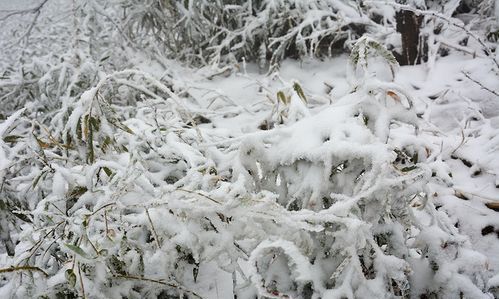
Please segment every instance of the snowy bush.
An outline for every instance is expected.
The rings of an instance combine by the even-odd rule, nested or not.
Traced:
[[[141,38],[146,34],[152,35],[177,57],[183,57],[188,60],[203,64],[209,63],[214,65],[241,60],[257,60],[264,66],[268,58],[273,66],[285,57],[322,56],[330,56],[333,51],[342,51],[345,45],[368,31],[384,32],[384,26],[373,21],[373,14],[367,7],[356,1],[339,1],[335,0],[319,1],[291,1],[287,0],[271,1],[267,0],[239,1],[176,1],[148,0],[144,6],[141,1],[127,0],[122,2],[127,14],[126,24],[134,37]],[[386,21],[382,16],[379,22]]]
[[[0,79],[0,103],[2,107],[0,138],[0,298],[203,298],[212,296],[250,298],[490,298],[498,278],[489,269],[487,257],[478,252],[454,224],[453,216],[436,206],[442,196],[466,196],[452,189],[452,177],[446,158],[457,155],[463,161],[479,145],[489,154],[497,149],[496,126],[476,108],[465,107],[464,123],[479,117],[484,126],[465,132],[481,135],[468,143],[463,129],[461,143],[454,149],[426,131],[434,129],[415,107],[428,104],[394,82],[399,68],[394,55],[382,44],[390,44],[396,9],[406,8],[425,15],[428,26],[422,35],[430,41],[430,70],[442,44],[468,54],[472,49],[493,65],[491,42],[454,19],[459,0],[443,6],[430,2],[427,7],[375,1],[183,1],[167,0],[73,1],[71,8],[50,0],[22,13],[37,18],[41,9],[54,9],[52,17],[60,17],[57,4],[65,8],[60,22],[46,28],[22,27],[0,58],[4,70]],[[282,82],[276,90],[257,82],[272,105],[259,129],[233,136],[236,131],[210,123],[212,115],[235,122],[239,115],[255,113],[228,100],[219,89],[209,91],[217,95],[206,105],[194,90],[204,87],[191,85],[181,68],[164,57],[172,57],[204,66],[255,60],[262,69],[266,63],[277,64],[287,57],[328,56],[337,48],[351,48],[348,64],[348,93],[324,106],[297,80],[286,81],[275,71],[264,80]],[[441,28],[445,37],[440,40],[427,28]],[[229,109],[222,105],[209,109],[216,99],[230,102]],[[474,44],[455,46],[472,33]],[[55,45],[42,45],[49,29]],[[206,76],[218,89],[217,73]],[[220,277],[220,291],[208,283]],[[492,15],[489,1],[479,8]],[[247,68],[243,62],[238,75],[243,76]]]
[[[265,0],[253,1],[178,1],[148,0],[145,4],[141,1],[131,0],[122,0],[123,14],[123,26],[131,39],[142,45],[159,44],[167,53],[199,65],[215,65],[233,64],[242,61],[257,61],[262,69],[270,62],[270,66],[274,67],[285,58],[323,57],[349,50],[355,41],[365,33],[375,35],[392,50],[402,55],[400,37],[394,34],[396,29],[396,14],[401,11],[410,11],[414,13],[413,17],[422,19],[418,24],[423,25],[419,36],[415,37],[419,53],[417,61],[426,60],[431,68],[437,56],[448,55],[449,51],[459,51],[479,56],[486,45],[468,29],[478,24],[487,29],[486,35],[493,38],[496,34],[497,24],[490,18],[484,20],[483,15],[493,15],[493,1],[484,1],[478,4],[473,1],[339,1],[335,0],[319,1],[297,1],[291,0],[269,1]],[[481,18],[469,13],[477,4]],[[477,52],[476,45],[483,48]]]
[[[298,233],[272,237],[257,247],[250,258],[254,270],[253,281],[265,297],[381,298],[394,296],[409,297],[429,296],[448,297],[488,298],[482,292],[485,282],[482,274],[486,260],[470,250],[470,244],[445,220],[435,220],[442,217],[427,200],[428,194],[425,186],[430,179],[431,171],[425,160],[425,149],[407,143],[402,149],[390,145],[390,128],[392,124],[417,131],[418,120],[412,109],[412,98],[393,83],[379,81],[368,76],[363,83],[354,87],[355,91],[319,114],[257,138],[251,138],[241,146],[240,157],[247,190],[267,190],[277,194],[277,202],[293,213],[294,217],[316,227]],[[368,51],[382,49],[380,45],[370,39],[360,39],[350,60],[354,69],[367,66]],[[476,255],[475,273],[462,273],[467,269],[457,265],[468,264],[468,254]],[[428,223],[422,223],[414,217],[414,213],[427,215]],[[420,281],[424,273],[432,273],[428,281]]]
[[[24,200],[11,214],[26,218],[18,234],[10,237],[16,245],[5,243],[11,256],[1,263],[10,266],[2,269],[10,278],[2,284],[0,291],[5,297],[61,297],[150,298],[174,296],[201,297],[197,280],[201,271],[225,276],[234,293],[244,298],[254,293],[271,298],[301,297],[305,298],[443,296],[452,297],[485,298],[485,258],[470,249],[469,243],[429,201],[425,186],[431,178],[431,165],[426,162],[427,151],[410,142],[399,148],[392,144],[390,131],[394,126],[412,136],[418,135],[418,119],[413,110],[413,98],[390,80],[379,81],[384,71],[390,77],[396,69],[396,60],[378,43],[366,37],[358,41],[351,56],[352,92],[319,114],[312,116],[307,112],[305,95],[296,81],[283,102],[290,106],[282,123],[272,130],[255,133],[230,147],[214,142],[225,137],[203,132],[197,127],[199,119],[191,112],[174,81],[161,81],[141,71],[125,70],[104,76],[63,111],[69,111],[65,126],[38,127],[21,114],[34,115],[29,107],[14,114],[2,125],[2,134],[19,137],[2,142],[4,161],[17,172],[9,172],[11,193]],[[388,61],[373,60],[373,53],[381,53]]]

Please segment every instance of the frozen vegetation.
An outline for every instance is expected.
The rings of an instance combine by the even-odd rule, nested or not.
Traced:
[[[422,298],[499,298],[499,1],[486,0],[402,0],[398,1],[324,0],[0,0],[0,271],[0,298]]]

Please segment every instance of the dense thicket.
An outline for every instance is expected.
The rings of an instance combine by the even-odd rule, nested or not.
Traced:
[[[485,257],[476,251],[443,211],[438,211],[431,200],[434,190],[450,192],[450,174],[443,160],[456,152],[437,143],[419,141],[424,128],[433,130],[415,109],[415,97],[393,81],[407,47],[417,50],[405,62],[423,61],[430,70],[438,57],[455,52],[472,54],[489,62],[493,74],[497,75],[497,28],[493,1],[425,1],[398,3],[393,1],[283,0],[222,1],[128,0],[113,1],[83,0],[66,1],[46,0],[30,9],[3,12],[2,23],[12,26],[2,39],[0,101],[3,121],[0,125],[0,273],[0,296],[19,298],[197,298],[209,291],[197,280],[200,272],[223,278],[231,294],[240,298],[268,297],[273,298],[491,298],[493,289],[488,283],[491,276]],[[278,66],[285,58],[327,57],[340,52],[349,52],[349,93],[316,115],[309,95],[298,82],[283,82],[279,89],[261,84],[273,106],[263,130],[235,136],[230,132],[202,126],[213,111],[199,105],[190,85],[176,76],[171,58],[206,69],[208,77],[245,71],[246,62],[256,62],[262,71],[270,69],[268,80],[279,79]],[[417,18],[418,32],[397,34],[397,12]],[[223,119],[247,112],[242,109],[222,115]],[[161,68],[161,76],[147,70]],[[412,34],[406,45],[404,34]],[[225,98],[225,106],[234,105]]]

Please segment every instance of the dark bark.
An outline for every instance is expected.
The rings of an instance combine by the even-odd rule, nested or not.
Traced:
[[[421,63],[420,46],[420,29],[422,21],[422,17],[415,14],[411,11],[405,10],[401,10],[396,13],[396,21],[397,23],[396,28],[399,33],[401,33],[402,41],[402,53],[397,53],[396,57],[400,65],[412,65]]]

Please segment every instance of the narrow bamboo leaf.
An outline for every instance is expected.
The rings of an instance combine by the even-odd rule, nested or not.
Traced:
[[[42,177],[43,176],[44,176],[46,172],[44,171],[40,173],[35,179],[32,184],[32,188],[35,188],[38,183]]]
[[[418,167],[414,165],[412,166],[405,167],[400,170],[403,172],[409,172],[417,168]]]
[[[277,96],[278,100],[279,100],[284,104],[286,105],[287,104],[287,100],[286,97],[282,91],[278,91],[277,94]]]
[[[83,135],[82,128],[81,116],[78,120],[76,128],[76,134],[78,139],[81,140],[82,140]]]
[[[103,167],[103,169],[107,176],[110,177],[114,174],[113,173],[108,167]]]
[[[89,119],[90,124],[94,127],[92,128],[96,131],[99,131],[100,125],[100,119],[95,117],[91,116]]]
[[[45,149],[50,147],[50,144],[46,142],[43,141],[34,135],[34,137],[41,149]]]
[[[293,85],[293,88],[300,98],[305,104],[307,103],[307,99],[304,93],[302,88],[299,84],[295,82]]]
[[[18,139],[24,138],[22,136],[16,135],[8,135],[3,138],[4,142],[14,143],[18,141]]]
[[[113,142],[111,138],[112,137],[106,136],[104,139],[104,140],[101,145],[101,149],[105,154],[107,150],[112,143]]]
[[[83,186],[76,186],[68,193],[68,197],[74,198],[78,198],[86,192],[88,191],[87,187]]]
[[[83,249],[78,246],[66,243],[65,246],[76,254],[82,257],[87,259],[91,259],[91,258]]]

